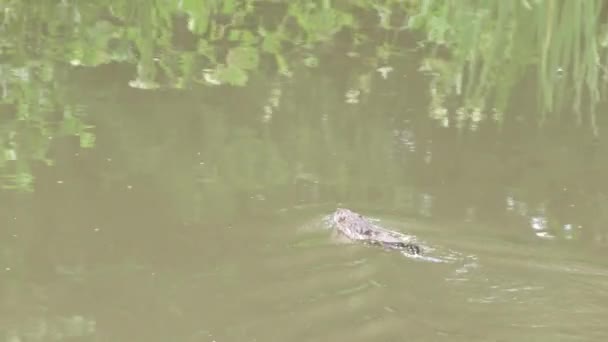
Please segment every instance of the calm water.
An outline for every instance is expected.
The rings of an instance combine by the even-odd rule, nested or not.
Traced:
[[[500,127],[489,121],[472,130],[443,124],[429,115],[428,78],[418,70],[418,56],[395,61],[387,78],[377,71],[369,75],[373,90],[352,95],[352,78],[360,64],[349,62],[337,46],[326,51],[328,62],[286,78],[259,74],[244,87],[214,86],[141,90],[128,86],[135,68],[119,63],[93,67],[65,66],[60,100],[86,112],[85,123],[94,125],[95,147],[82,149],[79,136],[50,136],[46,153],[52,164],[33,162],[29,168],[35,179],[33,193],[4,190],[0,194],[0,341],[520,341],[605,341],[608,337],[608,258],[606,146],[602,139],[591,139],[584,131],[566,124],[535,129],[531,119],[516,117]],[[336,207],[348,207],[370,217],[384,227],[416,235],[430,259],[405,258],[402,254],[334,240],[325,219]],[[524,98],[514,98],[513,106],[523,115],[537,109]],[[8,117],[14,108],[6,105],[2,110]]]

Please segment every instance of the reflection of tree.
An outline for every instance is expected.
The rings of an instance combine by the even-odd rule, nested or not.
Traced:
[[[62,111],[68,127],[59,134],[79,135],[83,147],[92,146],[94,139],[89,127],[80,121],[85,111],[62,98],[64,66],[96,67],[110,63],[127,63],[136,67],[128,85],[140,89],[169,88],[190,88],[198,84],[209,86],[225,85],[244,86],[262,71],[292,77],[294,72],[307,72],[318,67],[320,62],[340,67],[350,63],[358,64],[360,69],[349,76],[351,85],[345,92],[349,102],[356,103],[370,91],[369,78],[375,68],[386,76],[414,44],[405,30],[419,29],[426,33],[425,45],[437,50],[433,57],[423,59],[423,69],[431,74],[431,116],[446,125],[477,128],[480,122],[489,118],[503,122],[508,102],[532,65],[537,67],[541,113],[558,111],[562,103],[573,102],[576,112],[593,111],[601,99],[602,74],[601,61],[606,59],[605,32],[600,32],[602,1],[570,2],[555,4],[551,1],[479,4],[475,1],[355,1],[333,5],[329,2],[292,1],[283,3],[242,1],[135,2],[115,0],[109,2],[82,4],[77,2],[51,1],[31,7],[17,0],[4,3],[2,55],[7,63],[2,66],[4,96],[2,102],[10,120],[25,120],[29,122],[4,125],[2,134],[3,152],[0,156],[4,187],[32,189],[31,161],[46,159],[49,142],[45,140],[58,134],[53,130]],[[445,104],[452,94],[464,96],[461,108],[454,111]],[[597,130],[595,116],[578,114],[574,119],[579,123],[588,121]],[[22,150],[25,139],[33,146]],[[16,138],[24,138],[17,149]],[[576,13],[580,15],[564,16],[560,13]]]
[[[606,39],[605,17],[600,14],[606,10],[605,1],[571,2],[539,1],[534,3],[528,2],[422,1],[409,20],[411,28],[420,28],[427,33],[427,41],[440,48],[433,58],[427,58],[423,68],[433,75],[432,89],[437,93],[438,102],[448,95],[456,95],[462,98],[463,109],[451,116],[451,120],[475,124],[483,113],[500,122],[511,98],[523,94],[518,89],[523,80],[535,75],[539,110],[538,122],[546,122],[548,114],[574,110],[575,115],[570,115],[579,125],[587,122],[597,135],[595,111],[602,99],[602,90],[606,85],[606,69],[603,65],[608,57]],[[446,115],[441,115],[438,119],[447,120]],[[494,108],[499,110],[492,114]]]
[[[297,4],[282,12],[279,5],[257,17],[256,8],[243,4],[233,8],[210,7],[200,13],[185,9],[189,16],[176,16],[177,8],[150,4],[136,8],[126,3],[109,12],[92,5],[84,9],[62,4],[55,17],[14,5],[4,26],[18,37],[40,26],[16,25],[39,20],[49,27],[48,35],[34,30],[35,48],[25,48],[6,37],[7,55],[26,61],[25,66],[14,63],[3,67],[5,93],[0,136],[4,150],[0,160],[4,187],[32,189],[32,161],[49,161],[50,144],[62,136],[78,136],[82,147],[92,147],[96,139],[83,119],[88,112],[105,136],[96,170],[101,184],[112,187],[142,173],[157,180],[160,174],[175,214],[186,221],[225,220],[246,212],[250,214],[276,209],[277,204],[288,206],[309,203],[362,202],[368,207],[434,215],[490,214],[504,210],[505,198],[513,198],[550,216],[564,213],[556,203],[541,203],[546,186],[543,175],[574,167],[568,163],[520,176],[530,166],[526,158],[509,157],[507,167],[497,167],[506,151],[490,146],[516,144],[486,133],[498,128],[491,123],[476,121],[479,137],[462,142],[453,127],[440,130],[427,120],[425,99],[414,70],[408,70],[406,82],[392,75],[411,67],[385,50],[374,57],[364,55],[374,39],[364,39],[356,24],[361,11],[346,15],[353,8],[319,8]],[[448,40],[451,30],[445,30],[443,35],[431,35],[431,41],[453,48],[454,59],[425,59],[426,66],[436,74],[431,80],[432,119],[442,111],[450,77],[456,77],[461,71],[457,62],[470,63],[457,44]],[[140,100],[109,76],[125,74],[121,65],[99,66],[109,62],[138,62],[139,84],[194,89],[167,102],[150,101],[145,93]],[[339,64],[324,46],[316,50],[311,44],[330,42],[333,35],[349,30],[346,50],[360,51]],[[410,20],[417,25],[445,12],[413,7],[409,11],[421,11]],[[69,78],[57,60],[81,66],[97,66],[100,72],[82,70]],[[243,91],[195,85],[198,83],[237,83],[246,87]],[[94,96],[85,89],[65,88],[68,79],[97,90]],[[483,99],[492,82],[489,77],[475,93]],[[207,104],[192,111],[193,96],[200,94]],[[236,72],[240,80],[222,81],[221,72]],[[369,69],[391,61],[391,68],[377,74]],[[520,129],[515,119],[504,119],[504,128]],[[419,111],[394,112],[395,108],[412,108],[413,100]],[[512,182],[510,190],[495,188],[505,180]],[[284,76],[259,70],[290,70]],[[81,102],[90,99],[86,106],[74,105],[76,97]],[[406,96],[395,96],[395,89],[406,90]],[[378,108],[389,108],[390,114],[378,114]],[[239,96],[239,103],[222,101]],[[306,43],[298,53],[295,42]],[[549,160],[568,160],[563,154]],[[166,113],[191,113],[177,117]],[[565,174],[556,184],[567,182]],[[388,30],[401,30],[386,23]],[[358,91],[357,98],[345,96]],[[492,70],[478,75],[495,75]],[[448,15],[446,24],[455,25]],[[290,76],[292,83],[282,82]],[[462,117],[475,112],[464,111]]]
[[[48,152],[54,139],[66,136],[75,136],[79,137],[81,148],[93,147],[95,136],[90,132],[91,127],[83,122],[84,110],[81,106],[67,105],[62,97],[61,73],[52,64],[44,65],[32,61],[31,65],[26,65],[19,68],[5,68],[5,96],[1,101],[4,111],[3,124],[0,128],[0,145],[2,149],[0,156],[0,187],[19,190],[33,190],[33,183],[34,179],[32,173],[33,163],[41,163],[52,164],[48,156]]]
[[[598,29],[597,15],[585,23],[584,32],[565,32],[555,8],[538,21],[548,2],[539,1],[530,9],[521,8],[527,2],[485,4],[469,1],[384,1],[360,1],[334,7],[306,1],[272,2],[230,1],[159,1],[139,2],[116,0],[92,3],[59,1],[28,5],[23,1],[5,1],[0,42],[0,186],[11,189],[33,190],[35,178],[41,183],[31,206],[19,205],[0,212],[4,223],[10,221],[9,213],[35,220],[13,226],[21,239],[0,241],[0,261],[26,271],[45,277],[40,284],[64,275],[76,284],[82,276],[91,281],[91,266],[117,263],[114,255],[171,260],[164,237],[141,242],[159,230],[143,232],[135,228],[158,224],[175,233],[168,243],[175,251],[185,245],[198,252],[198,241],[180,241],[177,233],[192,226],[210,231],[257,216],[273,215],[281,208],[343,204],[380,212],[510,223],[563,239],[606,241],[606,145],[586,139],[586,132],[549,126],[543,131],[529,128],[537,114],[516,103],[510,111],[506,105],[519,83],[540,58],[538,75],[544,109],[557,109],[560,101],[598,103],[601,71],[591,56],[606,59],[605,45],[590,43],[578,52],[571,40],[591,42]],[[12,272],[10,281],[0,284],[4,307],[33,307],[30,274]],[[53,331],[77,338],[90,333],[91,320],[85,316],[43,317],[26,311],[34,325],[47,322]],[[417,71],[421,49],[410,54],[412,43],[402,30],[418,27],[428,34],[426,46],[439,47],[432,58],[423,58],[422,65],[431,77],[429,83]],[[582,16],[599,9],[599,1],[580,2]],[[55,169],[35,172],[40,164],[55,164]],[[453,107],[451,101],[455,92],[465,98]],[[566,75],[551,72],[564,63]],[[569,83],[576,89],[572,98],[565,92]],[[98,231],[88,223],[102,223],[104,230]],[[14,323],[10,333],[17,335],[21,327]],[[564,2],[564,6],[577,6],[578,2]]]

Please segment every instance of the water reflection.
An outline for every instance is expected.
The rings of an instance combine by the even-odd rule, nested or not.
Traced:
[[[287,64],[274,38],[278,31],[266,32],[264,47],[275,57],[277,73],[252,47],[228,47],[224,62],[204,69],[192,51],[213,57],[220,49],[207,41],[193,41],[194,34],[224,35],[225,22],[249,16],[252,10],[246,6],[212,20],[216,25],[203,26],[200,12],[186,21],[161,16],[153,23],[144,10],[135,10],[141,20],[136,49],[128,43],[129,23],[122,17],[133,8],[126,4],[74,37],[84,40],[69,66],[56,65],[50,57],[25,68],[2,66],[4,99],[0,119],[8,123],[0,132],[4,153],[0,165],[6,189],[0,193],[0,339],[11,341],[109,340],[113,341],[396,340],[484,341],[488,339],[604,340],[608,333],[603,323],[608,299],[606,252],[606,144],[567,124],[535,128],[532,102],[512,101],[511,110],[524,116],[506,115],[500,120],[480,120],[500,114],[459,106],[441,97],[435,80],[418,71],[420,50],[399,59],[384,49],[381,56],[338,52],[347,38],[328,41],[338,28],[352,28],[353,17],[333,8],[325,18],[316,10],[291,12],[310,42],[325,42],[318,50],[307,50],[306,62]],[[424,262],[386,251],[333,241],[322,217],[339,206],[350,207],[377,218],[379,224],[416,236],[430,246],[430,256],[446,262]],[[73,6],[62,1],[62,14],[76,17]],[[175,41],[149,42],[177,30]],[[137,70],[123,63],[139,57]],[[32,12],[32,23],[44,20],[40,13]],[[328,26],[307,25],[307,20],[320,20]],[[251,38],[245,29],[230,36]],[[67,29],[55,20],[56,30]],[[103,53],[110,45],[114,54]]]
[[[247,102],[210,104],[176,94],[150,95],[121,92],[114,95],[114,109],[96,120],[98,143],[96,150],[75,152],[72,141],[59,146],[55,166],[38,172],[39,188],[32,196],[3,193],[6,210],[3,224],[17,239],[4,239],[5,248],[13,252],[2,261],[14,278],[3,286],[10,289],[3,305],[7,311],[19,305],[24,313],[8,324],[7,338],[57,339],[61,336],[95,336],[120,340],[177,336],[195,340],[245,340],[249,337],[270,340],[302,340],[345,336],[353,340],[416,338],[483,340],[478,325],[490,326],[494,336],[550,336],[567,340],[585,333],[571,325],[565,337],[555,323],[570,317],[566,307],[578,307],[585,312],[577,317],[598,332],[592,320],[605,312],[595,301],[606,301],[604,280],[596,275],[600,244],[593,234],[606,234],[598,226],[602,219],[584,193],[545,192],[547,169],[522,171],[518,157],[503,153],[478,136],[470,144],[452,131],[428,126],[424,119],[410,118],[395,136],[395,117],[369,114],[415,103],[409,98],[371,98],[354,111],[329,84],[320,92],[322,78],[308,91],[285,92],[282,109],[265,122],[240,118],[253,105]],[[338,204],[356,207],[381,219],[379,223],[420,237],[452,260],[443,264],[410,261],[398,255],[352,245],[335,244],[323,228],[301,234],[302,221],[323,226],[321,215],[334,209]],[[577,281],[570,285],[569,257],[596,271],[576,273]],[[531,237],[542,233],[556,237],[557,244],[545,245]],[[567,222],[580,234],[559,233],[561,222]],[[596,291],[581,293],[579,280],[597,287]],[[53,313],[48,321],[37,310],[38,306]],[[108,104],[92,102],[89,108],[103,110]],[[52,308],[59,304],[68,306],[62,313]],[[31,299],[35,290],[46,299]],[[178,122],[167,112],[181,113]],[[229,89],[223,96],[238,96]]]
[[[222,90],[223,97],[239,96],[240,102],[210,103],[196,95],[116,93],[110,112],[105,102],[89,104],[106,114],[96,119],[98,142],[95,150],[78,152],[71,140],[57,147],[56,165],[38,171],[39,189],[31,196],[3,193],[4,226],[19,238],[5,239],[3,265],[14,278],[2,286],[8,290],[3,305],[6,312],[20,306],[23,313],[7,323],[6,338],[58,339],[68,336],[95,336],[112,340],[179,338],[197,340],[303,340],[345,336],[353,340],[416,338],[460,340],[484,340],[484,334],[476,334],[480,325],[491,327],[493,335],[507,339],[520,335],[569,339],[589,335],[577,326],[599,331],[593,320],[606,312],[595,303],[605,301],[606,284],[597,262],[601,244],[594,234],[605,234],[590,193],[545,190],[550,169],[534,170],[521,165],[520,156],[493,146],[481,136],[470,136],[471,143],[450,129],[436,129],[423,118],[412,118],[401,124],[391,114],[379,115],[399,106],[416,106],[412,99],[371,95],[367,102],[353,110],[322,78],[310,80],[310,91],[285,91],[281,107],[265,122],[240,116],[254,106],[231,90]],[[321,216],[339,204],[356,207],[380,219],[379,223],[417,236],[452,258],[450,263],[415,262],[394,254],[355,245],[335,245],[324,228],[301,233],[302,221],[324,225]],[[557,323],[570,318],[569,306],[582,310],[563,336]],[[549,245],[532,237],[543,233],[555,237],[556,243]],[[571,272],[570,258],[593,271]],[[563,223],[580,233],[564,235]],[[579,288],[592,285],[597,290],[581,293]],[[165,114],[170,111],[181,115],[179,121]],[[581,186],[599,179],[581,178]],[[38,308],[51,312],[48,321]],[[504,133],[507,141],[522,140]]]

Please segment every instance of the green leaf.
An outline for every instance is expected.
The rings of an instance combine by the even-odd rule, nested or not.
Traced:
[[[242,69],[235,66],[229,66],[221,68],[217,71],[217,77],[222,83],[226,83],[237,86],[245,86],[248,80],[248,76],[246,72]]]
[[[79,137],[80,139],[80,147],[83,148],[93,148],[95,145],[95,136],[93,133],[89,132],[81,132]]]
[[[277,33],[270,33],[265,36],[263,41],[262,44],[262,50],[265,52],[269,53],[274,54],[279,52],[281,47],[281,42],[280,35]]]
[[[227,64],[231,67],[248,70],[254,69],[258,66],[259,62],[259,54],[257,49],[252,47],[237,47],[232,49],[228,52],[227,59]]]

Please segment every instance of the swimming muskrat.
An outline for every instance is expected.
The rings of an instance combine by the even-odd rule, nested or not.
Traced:
[[[419,245],[411,242],[412,238],[404,234],[379,227],[373,224],[361,215],[348,209],[338,208],[330,218],[339,232],[353,241],[358,241],[373,245],[378,245],[390,249],[400,250],[413,255],[417,255],[421,254],[421,249]]]

